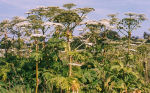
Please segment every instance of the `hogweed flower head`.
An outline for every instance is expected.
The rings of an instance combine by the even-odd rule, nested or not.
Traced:
[[[99,23],[99,22],[92,20],[86,20],[88,21],[80,22],[80,25],[86,24],[87,25],[98,25]]]
[[[101,21],[100,19],[100,24],[104,25],[105,26],[109,26],[110,25],[110,21],[107,19],[102,19]]]
[[[69,63],[69,65],[76,66],[83,66],[81,64],[73,63]]]
[[[131,51],[136,52],[136,50],[134,49],[128,49]]]
[[[15,25],[18,27],[22,27],[31,26],[31,24],[27,21],[23,21],[25,22],[21,22]]]
[[[20,16],[15,16],[14,18],[13,16],[13,20],[23,21],[28,20],[24,17]]]
[[[4,19],[6,20],[3,20],[0,24],[4,26],[2,27],[8,27],[10,24],[10,20],[8,19]]]
[[[131,12],[127,12],[129,13],[125,13],[125,15],[130,16],[136,16],[138,14]]]
[[[32,34],[31,37],[39,38],[42,37],[47,37],[45,35],[39,34]]]
[[[47,22],[46,22],[41,25],[43,26],[49,26],[47,27],[51,26],[58,27],[56,26],[64,27],[64,25],[60,23]]]

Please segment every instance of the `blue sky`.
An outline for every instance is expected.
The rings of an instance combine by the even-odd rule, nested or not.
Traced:
[[[115,13],[119,13],[119,16],[122,17],[124,13],[129,12],[142,13],[146,15],[148,19],[148,20],[143,23],[141,28],[136,31],[133,32],[134,35],[142,37],[144,31],[147,32],[150,27],[150,20],[149,22],[150,16],[150,10],[149,8],[150,4],[150,0],[0,0],[0,21],[7,18],[11,18],[14,16],[25,16],[25,12],[26,12],[30,9],[36,8],[38,6],[61,6],[66,3],[73,3],[77,4],[78,7],[90,7],[95,8],[96,11],[93,12],[89,14],[88,18],[90,19],[99,20],[102,18],[106,18],[108,14]]]

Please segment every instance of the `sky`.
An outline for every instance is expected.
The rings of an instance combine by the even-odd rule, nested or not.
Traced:
[[[10,19],[15,16],[27,16],[25,13],[30,9],[37,8],[35,7],[42,6],[58,6],[62,7],[63,4],[70,3],[74,3],[78,6],[76,7],[90,7],[95,9],[95,11],[89,14],[88,17],[91,20],[99,20],[103,18],[107,18],[107,15],[110,14],[115,13],[119,14],[119,17],[122,17],[124,13],[130,12],[146,14],[145,15],[149,19],[142,23],[142,27],[135,31],[133,31],[133,35],[141,37],[143,36],[143,32],[148,32],[150,33],[148,30],[150,27],[150,10],[149,8],[150,4],[150,0],[0,0],[0,21],[1,21],[8,18],[9,19]]]

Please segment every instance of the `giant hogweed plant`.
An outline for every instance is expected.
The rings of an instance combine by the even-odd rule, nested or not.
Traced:
[[[28,14],[27,18],[15,17],[10,21],[5,21],[1,22],[0,29],[3,34],[0,38],[4,38],[4,47],[1,46],[1,48],[9,52],[5,52],[6,56],[0,58],[1,63],[0,70],[2,72],[0,75],[0,91],[12,93],[14,92],[23,93],[29,92],[50,93],[72,93],[76,92],[81,93],[99,93],[104,92],[108,93],[135,92],[140,91],[149,93],[149,65],[148,58],[149,52],[148,44],[144,43],[136,44],[139,43],[131,40],[131,32],[137,29],[145,19],[143,14],[139,14],[127,13],[127,17],[120,19],[114,14],[109,15],[109,19],[93,20],[88,20],[86,16],[95,9],[91,8],[76,8],[76,4],[64,4],[63,7],[65,8],[56,7],[39,7],[31,10],[26,14]],[[118,31],[128,36],[128,45],[126,41],[119,37],[117,31]],[[6,45],[8,45],[6,41],[7,41],[6,36],[9,36],[13,41],[8,48]],[[77,30],[81,32],[78,36],[74,35]],[[113,39],[112,32],[114,36],[117,35],[118,39]],[[28,54],[28,56],[21,56],[21,50],[23,54]],[[13,52],[20,51],[15,54],[11,54],[12,50]]]

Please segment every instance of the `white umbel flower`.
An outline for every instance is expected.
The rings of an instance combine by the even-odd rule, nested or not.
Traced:
[[[131,51],[136,52],[136,50],[134,49],[128,49]]]
[[[45,6],[39,6],[35,9],[45,9],[47,7]]]
[[[83,66],[81,64],[73,63],[69,63],[70,65],[77,66]]]
[[[32,40],[28,37],[24,38],[24,40],[28,41]]]
[[[84,43],[90,46],[93,46],[95,44],[91,43]]]
[[[86,43],[89,41],[87,40],[81,40]]]
[[[64,25],[60,23],[53,23],[53,24],[55,27],[58,26],[64,27]]]
[[[116,27],[114,26],[107,26],[107,29],[110,30],[116,29]]]
[[[105,26],[110,26],[110,21],[107,19],[102,19],[101,21],[100,19],[100,24],[104,25]]]
[[[53,24],[53,22],[46,22],[41,25],[43,26],[52,26]]]
[[[142,20],[146,20],[148,18],[143,14],[138,14],[138,17]]]
[[[41,25],[43,26],[56,26],[54,27],[59,26],[64,27],[64,25],[60,23],[47,22],[46,22]]]
[[[80,25],[82,25],[86,23],[87,22],[82,21],[84,22],[80,22]]]
[[[0,27],[2,28],[9,27],[10,23],[10,20],[9,19],[5,19],[1,22],[0,23],[0,24],[4,25]]]
[[[84,19],[87,19],[87,16],[85,15],[80,18]]]
[[[129,44],[132,46],[138,46],[135,44]]]
[[[7,24],[11,21],[9,19],[5,19],[0,23],[7,23]]]
[[[26,18],[24,17],[19,16],[18,19],[22,20],[26,20]]]
[[[24,14],[32,14],[32,12],[27,12]]]
[[[24,20],[28,20],[24,17],[20,16],[16,16],[12,19],[22,21]]]
[[[80,25],[86,24],[89,25],[98,25],[99,23],[99,22],[92,20],[88,20],[84,22],[80,22]]]
[[[27,21],[23,21],[25,22],[21,22],[15,25],[18,27],[29,26],[32,25]]]
[[[47,37],[45,35],[39,34],[32,34],[31,37],[37,37],[35,38],[43,37]]]
[[[92,25],[97,25],[100,24],[96,21],[89,21],[85,24]]]
[[[12,41],[12,38],[7,38],[7,40]]]
[[[53,24],[53,22],[46,22],[41,25],[43,26],[52,26]]]
[[[137,44],[141,44],[143,42],[134,42]]]
[[[134,16],[138,14],[131,12],[127,12],[129,13],[125,13],[125,15],[132,16]]]
[[[85,30],[81,28],[79,29],[77,30],[79,31],[83,31]]]

